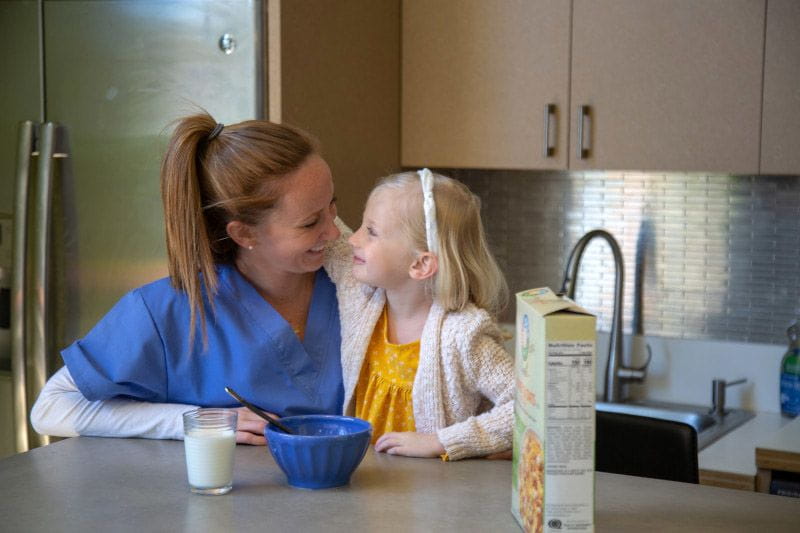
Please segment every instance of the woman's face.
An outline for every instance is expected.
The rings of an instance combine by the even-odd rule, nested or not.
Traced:
[[[309,157],[300,168],[286,176],[282,185],[283,193],[273,208],[269,210],[261,221],[250,228],[252,251],[246,247],[240,250],[239,259],[244,260],[251,265],[258,265],[259,270],[267,270],[278,273],[306,273],[315,271],[322,267],[325,244],[339,237],[340,233],[333,221],[337,215],[331,172],[327,164],[320,156],[315,154]]]

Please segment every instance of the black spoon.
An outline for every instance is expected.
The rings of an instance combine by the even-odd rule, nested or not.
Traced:
[[[276,418],[252,404],[245,400],[229,387],[225,387],[225,391],[244,406],[282,431],[288,434],[294,434],[294,432],[288,428]]]

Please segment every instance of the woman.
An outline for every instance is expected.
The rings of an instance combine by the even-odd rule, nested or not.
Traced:
[[[219,124],[207,113],[181,119],[174,131],[162,165],[161,174],[170,277],[131,291],[84,337],[61,352],[66,365],[47,382],[31,412],[32,425],[40,433],[63,436],[85,435],[182,439],[182,413],[198,406],[227,407],[237,405],[223,390],[227,385],[265,409],[281,416],[305,413],[340,413],[342,401],[339,319],[334,287],[322,267],[325,245],[341,236],[334,223],[336,209],[331,171],[307,134],[293,128],[264,121],[248,121],[230,126]],[[236,442],[264,445],[264,421],[240,407]]]

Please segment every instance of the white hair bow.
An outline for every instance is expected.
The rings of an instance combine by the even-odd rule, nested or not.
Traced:
[[[429,169],[425,168],[417,172],[421,181],[423,196],[423,206],[425,218],[426,238],[429,251],[436,253],[438,252],[438,237],[436,214],[436,209],[433,191],[434,177]]]

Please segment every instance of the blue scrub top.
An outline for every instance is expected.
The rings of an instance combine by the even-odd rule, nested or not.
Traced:
[[[172,287],[167,277],[132,291],[122,298],[87,335],[62,351],[62,356],[81,393],[91,401],[122,397],[153,402],[183,403],[203,406],[234,407],[240,405],[223,391],[225,386],[231,387],[246,399],[281,416],[315,413],[341,414],[343,398],[340,353],[340,323],[334,285],[322,268],[317,272],[303,342],[299,340],[291,327],[232,265],[218,265],[219,282],[214,314],[206,300],[205,307],[208,345],[205,351],[198,318],[195,344],[190,351],[188,345],[190,312],[188,296]]]

